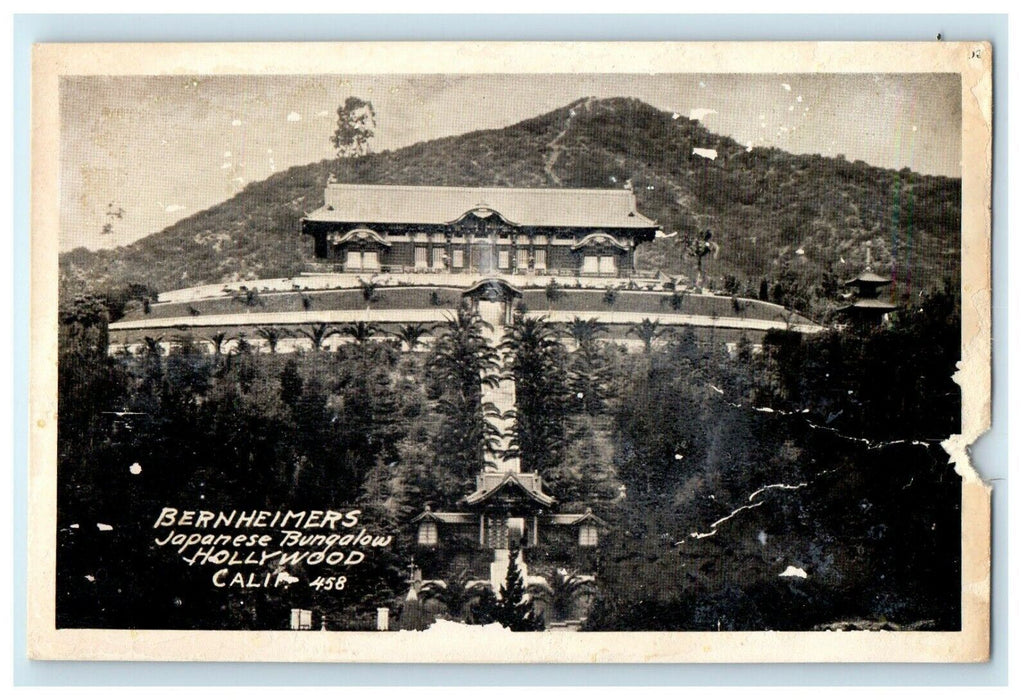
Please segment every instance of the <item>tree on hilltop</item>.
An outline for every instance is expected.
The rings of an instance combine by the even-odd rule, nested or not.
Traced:
[[[373,137],[376,126],[375,112],[372,103],[354,96],[349,96],[337,110],[337,125],[331,139],[339,157],[344,158],[353,158],[365,155],[370,151],[369,142]]]

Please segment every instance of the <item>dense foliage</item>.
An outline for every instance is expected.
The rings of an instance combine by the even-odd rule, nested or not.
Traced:
[[[246,344],[233,343],[217,354],[200,354],[187,344],[165,355],[160,338],[150,338],[139,355],[107,355],[107,327],[133,294],[82,297],[61,307],[59,367],[58,624],[79,626],[282,628],[292,605],[311,605],[333,626],[366,617],[379,605],[400,605],[412,546],[409,519],[427,503],[450,509],[469,486],[495,436],[481,409],[481,386],[508,373],[516,384],[519,413],[515,438],[525,467],[543,472],[549,490],[572,512],[589,507],[607,522],[601,548],[575,565],[596,574],[598,600],[587,623],[591,629],[806,629],[845,621],[952,629],[959,625],[960,481],[937,442],[960,429],[960,394],[951,377],[959,355],[957,301],[946,288],[902,308],[889,326],[858,332],[844,328],[809,337],[786,331],[768,333],[759,352],[742,338],[733,355],[688,331],[663,330],[642,353],[604,342],[605,327],[587,317],[567,325],[567,346],[552,327],[520,313],[505,337],[503,362],[488,338],[491,331],[470,307],[455,309],[449,322],[433,330],[428,352],[408,352],[428,337],[424,328],[405,329],[402,340],[378,341],[355,327],[339,350],[257,354]],[[370,522],[401,535],[396,547],[376,558],[344,601],[288,599],[269,590],[212,595],[210,585],[139,534],[163,505],[200,505],[271,509],[359,504]],[[554,539],[524,553],[534,571],[570,565],[576,549]],[[458,619],[469,611],[465,602],[443,601]]]
[[[555,328],[541,318],[518,313],[506,333],[501,348],[507,357],[508,368],[507,375],[514,381],[516,388],[516,411],[514,417],[514,435],[510,445],[520,457],[522,470],[541,474],[550,483],[556,486],[565,457],[568,434],[568,410],[571,404],[569,390],[566,353]]]
[[[484,454],[496,451],[499,435],[494,420],[497,408],[482,405],[482,385],[497,385],[500,366],[499,354],[486,335],[490,327],[469,304],[462,304],[440,330],[427,365],[429,388],[433,396],[438,396],[438,407],[443,416],[435,441],[439,448],[436,457],[440,501],[449,504],[468,491],[476,474],[483,468]]]

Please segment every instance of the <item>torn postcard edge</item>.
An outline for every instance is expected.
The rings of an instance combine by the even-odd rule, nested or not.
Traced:
[[[32,226],[28,632],[29,655],[35,659],[431,663],[982,662],[990,655],[990,488],[976,473],[967,451],[991,426],[991,307],[992,47],[986,42],[938,43],[367,43],[356,44],[122,44],[38,45],[33,55]],[[465,625],[441,616],[416,630],[389,631],[392,615],[370,611],[366,631],[340,631],[350,622],[323,615],[320,631],[307,603],[297,603],[288,628],[275,631],[195,629],[92,628],[87,621],[58,627],[58,542],[88,536],[126,537],[120,526],[102,513],[89,522],[62,523],[57,500],[60,484],[57,457],[59,257],[73,247],[61,243],[67,215],[62,189],[62,82],[67,78],[146,76],[291,76],[299,80],[321,76],[517,76],[537,81],[558,70],[590,83],[609,75],[688,76],[698,90],[711,90],[714,77],[769,75],[772,88],[788,100],[781,126],[763,111],[758,123],[770,136],[742,137],[740,154],[713,142],[698,144],[684,154],[693,168],[725,167],[731,157],[749,157],[793,133],[786,120],[808,114],[798,80],[781,81],[783,75],[956,74],[960,82],[960,294],[961,359],[953,380],[961,387],[961,432],[941,442],[960,477],[960,628],[942,632],[837,626],[830,631],[574,631],[581,622],[554,624],[545,632],[512,632],[501,624]],[[422,211],[453,201],[458,210],[445,224],[504,228],[548,208],[589,221],[590,232],[559,249],[554,239],[530,239],[519,254],[519,238],[491,250],[491,261],[470,248],[458,255],[428,237],[409,263],[416,284],[428,273],[455,274],[453,292],[444,290],[410,318],[419,323],[446,323],[438,298],[468,298],[497,329],[512,324],[512,313],[534,284],[528,271],[556,267],[559,254],[576,263],[576,280],[544,297],[543,283],[535,293],[550,316],[570,325],[575,314],[563,316],[559,298],[597,292],[596,316],[613,327],[634,327],[619,340],[633,352],[649,352],[661,342],[660,327],[678,323],[690,313],[664,304],[630,318],[617,315],[637,290],[618,279],[634,241],[631,227],[648,227],[645,211],[629,208],[632,224],[611,225],[604,213],[637,203],[636,184],[619,173],[604,181],[608,194],[582,207],[553,192],[568,186],[558,169],[569,124],[596,105],[589,98],[573,105],[560,130],[545,137],[550,156],[541,164],[546,206],[527,206],[514,194],[494,191],[467,202],[458,188],[439,187],[429,196],[411,192],[395,205]],[[329,231],[346,209],[350,191],[331,174],[326,188],[326,207],[305,206],[304,220],[316,241],[316,255],[339,248],[339,267],[358,271],[363,300],[345,309],[320,309],[311,299],[327,298],[336,283],[298,277],[275,290],[199,286],[177,302],[166,288],[121,322],[124,357],[171,354],[163,345],[181,327],[203,327],[217,357],[241,354],[250,343],[221,331],[284,313],[258,297],[293,295],[306,334],[260,341],[313,352],[340,347],[341,332],[311,324],[346,326],[354,343],[366,343],[370,324],[393,322],[374,302],[382,260],[421,238],[381,235],[372,223]],[[497,555],[479,579],[461,585],[509,587],[514,579],[556,598],[555,584],[577,582],[574,573],[554,571],[549,582],[530,568],[536,553],[520,557],[493,536],[517,531],[525,544],[535,543],[546,524],[576,535],[581,546],[594,546],[606,521],[590,508],[550,514],[551,498],[536,474],[520,470],[511,443],[504,443],[457,508],[427,508],[412,520],[419,543],[430,547],[447,527],[464,528]],[[708,546],[719,532],[778,497],[805,492],[812,478],[753,486],[670,547]],[[691,240],[697,280],[656,275],[653,287],[705,298],[702,260],[718,258],[717,244],[699,236]],[[513,430],[517,404],[511,388],[502,379],[482,385],[483,407],[503,430]],[[533,515],[503,518],[473,515],[473,506],[504,497],[532,503]],[[386,100],[375,92],[370,100],[338,115],[358,135],[342,145],[359,153],[372,101]],[[712,124],[728,107],[715,103],[678,106],[668,121]],[[768,575],[783,587],[807,585],[817,577],[796,561],[782,561]],[[246,181],[234,156],[241,144],[217,147],[232,194],[240,194]],[[162,530],[163,509],[140,527],[140,536],[187,547],[188,535]],[[687,321],[714,337],[723,322],[704,310]],[[112,406],[111,430],[133,430],[131,410]],[[769,327],[781,321],[749,317],[744,307],[733,327]],[[441,601],[448,582],[419,579],[412,559],[411,592],[435,583]],[[197,526],[188,502],[167,517],[186,528]],[[281,125],[302,126],[308,113],[285,105]],[[130,460],[123,471],[138,481],[150,475],[149,464]],[[111,202],[99,215],[112,225],[131,215]],[[272,573],[240,578],[241,586],[275,586]],[[160,309],[179,303],[187,312],[162,326]],[[341,586],[340,577],[318,578],[318,593]],[[180,212],[181,203],[161,198],[161,215]],[[213,586],[228,585],[234,578],[230,570],[213,574]],[[231,114],[230,133],[243,134],[245,119]],[[650,239],[683,240],[675,231],[656,230]],[[91,586],[111,573],[90,571],[81,578]],[[804,331],[804,324],[787,314],[783,329]],[[710,384],[702,390],[722,397],[730,387]],[[265,511],[240,515],[252,529]],[[122,128],[118,110],[106,111],[113,129]],[[261,145],[271,171],[279,154]],[[473,265],[483,266],[479,277],[458,276]],[[503,333],[499,329],[484,339],[499,347]],[[806,242],[792,253],[800,259],[812,252]],[[285,586],[298,580],[284,569],[279,578]],[[428,110],[437,110],[428,93],[419,96]],[[368,541],[388,536],[369,527]],[[101,177],[97,161],[83,169]],[[334,191],[342,193],[335,207],[327,200]],[[336,526],[349,515],[341,507]]]

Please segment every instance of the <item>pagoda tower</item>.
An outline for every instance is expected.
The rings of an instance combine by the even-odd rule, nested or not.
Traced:
[[[855,277],[844,282],[845,286],[854,290],[849,295],[853,300],[851,304],[841,308],[836,312],[849,319],[851,323],[862,327],[869,328],[881,325],[885,322],[887,314],[897,309],[896,304],[879,298],[881,287],[891,284],[891,280],[875,273],[871,268],[871,253],[870,248],[866,248],[866,268]]]

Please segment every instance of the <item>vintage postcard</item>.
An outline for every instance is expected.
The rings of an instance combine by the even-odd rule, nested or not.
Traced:
[[[984,661],[990,657],[990,495],[966,450],[990,425],[990,230],[992,79],[989,43],[457,43],[38,45],[33,64],[31,459],[29,649],[34,659],[442,662]]]

